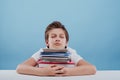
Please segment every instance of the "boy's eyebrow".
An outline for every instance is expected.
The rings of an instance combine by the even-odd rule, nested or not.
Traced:
[[[51,33],[51,35],[56,35],[56,33]],[[60,35],[64,35],[66,34],[61,33]]]
[[[51,33],[51,35],[57,35],[55,33]]]
[[[66,34],[59,34],[63,36]]]

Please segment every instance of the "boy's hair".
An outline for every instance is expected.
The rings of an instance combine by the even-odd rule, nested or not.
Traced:
[[[62,29],[65,33],[66,40],[68,43],[69,39],[69,35],[65,27],[64,28],[64,24],[63,26],[59,21],[55,21],[53,22],[47,26],[46,30],[45,31],[45,41],[47,41],[49,36],[49,31],[56,28]]]

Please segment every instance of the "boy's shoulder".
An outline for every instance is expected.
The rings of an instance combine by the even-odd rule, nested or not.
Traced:
[[[71,52],[72,50],[72,52],[76,51],[76,50],[70,47],[67,47],[67,50]]]

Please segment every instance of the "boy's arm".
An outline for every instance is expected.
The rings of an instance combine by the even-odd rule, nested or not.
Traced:
[[[25,74],[34,75],[41,76],[54,75],[52,76],[57,75],[57,73],[60,73],[57,71],[63,68],[62,66],[51,65],[43,68],[34,67],[37,65],[36,61],[32,58],[31,58],[27,60],[23,63],[18,65],[16,69],[17,73],[21,74]]]
[[[76,66],[77,67],[71,68],[64,68],[62,69],[64,73],[65,74],[61,74],[61,75],[68,76],[74,76],[87,75],[92,75],[96,73],[96,67],[83,60],[80,60]]]

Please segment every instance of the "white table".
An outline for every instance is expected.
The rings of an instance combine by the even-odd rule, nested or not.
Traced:
[[[73,76],[59,77],[60,76],[56,77],[50,77],[46,76],[46,77],[41,76],[37,76],[27,75],[17,74],[15,70],[0,70],[0,80],[120,80],[120,70],[111,70],[97,71],[98,72],[94,75],[79,76]]]

